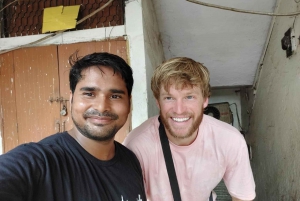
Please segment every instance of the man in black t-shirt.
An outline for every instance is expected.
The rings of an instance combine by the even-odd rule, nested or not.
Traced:
[[[146,201],[142,174],[140,165],[134,154],[118,142],[114,141],[114,137],[117,132],[125,123],[130,111],[130,103],[133,80],[131,69],[121,57],[107,53],[94,53],[79,59],[73,55],[70,59],[71,68],[69,76],[71,93],[70,92],[71,114],[75,126],[70,131],[53,135],[44,139],[37,143],[29,143],[21,145],[7,153],[0,156],[0,200],[11,201],[93,201]]]

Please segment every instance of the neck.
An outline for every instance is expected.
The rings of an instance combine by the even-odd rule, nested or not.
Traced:
[[[114,139],[112,139],[108,141],[98,141],[88,138],[83,135],[75,128],[74,128],[67,132],[88,152],[88,153],[92,155],[96,158],[100,160],[109,160],[113,158],[115,154],[115,148]]]

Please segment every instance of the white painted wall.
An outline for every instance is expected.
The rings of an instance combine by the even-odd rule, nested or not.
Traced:
[[[143,20],[143,29],[145,41],[145,51],[146,71],[147,77],[146,81],[147,81],[148,113],[149,117],[156,115],[159,113],[158,107],[156,106],[155,99],[152,92],[151,87],[151,78],[153,74],[154,69],[164,61],[164,56],[162,44],[160,39],[160,35],[158,27],[157,22],[155,11],[153,6],[152,1],[146,0],[142,0]]]
[[[238,122],[238,117],[239,117],[241,125],[242,125],[241,112],[241,105],[240,88],[226,88],[228,89],[223,88],[221,89],[212,89],[212,94],[210,98],[209,99],[209,104],[225,102],[227,102],[230,104],[230,108],[233,114],[233,119],[234,117],[233,124],[234,122],[233,126],[239,130],[240,130],[240,128]],[[237,109],[233,104],[235,103],[237,107]]]
[[[69,32],[65,32],[57,35],[46,40],[34,45],[35,46],[42,46],[54,44],[56,45],[63,44],[68,44],[81,42],[98,41],[105,40],[110,38],[114,38],[122,36],[126,34],[125,26],[116,26],[114,27],[100,28],[84,30],[75,31]],[[24,46],[28,44],[41,39],[51,34],[39,34],[41,35],[24,36],[18,37],[4,38],[0,38],[0,52]]]
[[[137,0],[135,1],[127,2],[125,9],[126,29],[126,33],[128,38],[129,46],[129,50],[130,64],[133,69],[134,79],[134,85],[132,93],[132,103],[133,107],[132,114],[132,129],[138,126],[144,121],[148,118],[148,109],[147,102],[148,104],[147,89],[147,83],[144,81],[147,79],[146,74],[145,48],[144,42],[143,23],[143,19],[141,1]]]
[[[256,200],[300,200],[300,195],[299,191],[300,187],[300,174],[299,170],[300,162],[300,126],[299,122],[300,106],[299,102],[300,98],[300,57],[299,42],[298,38],[300,34],[300,16],[295,17],[277,17],[274,25],[266,54],[263,61],[262,71],[258,80],[258,84],[255,98],[255,102],[250,121],[249,140],[252,146],[253,154],[252,166],[256,183],[257,196]],[[286,59],[286,53],[281,47],[281,40],[287,29],[294,26],[298,49],[292,57]],[[278,0],[278,12],[283,13],[295,12],[300,10],[300,3],[294,0]]]

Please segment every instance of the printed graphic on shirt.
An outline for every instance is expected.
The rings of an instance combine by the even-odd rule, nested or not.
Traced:
[[[136,201],[144,201],[142,200],[140,195],[139,194],[137,199],[136,197]],[[122,195],[121,197],[121,201],[130,201],[128,200],[124,200]]]

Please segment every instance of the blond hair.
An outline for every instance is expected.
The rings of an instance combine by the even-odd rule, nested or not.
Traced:
[[[209,81],[210,81],[208,69],[202,64],[191,59],[186,57],[176,57],[165,62],[158,66],[155,70],[151,80],[151,88],[156,99],[159,99],[160,89],[162,85],[166,91],[169,91],[170,85],[175,84],[176,89],[181,89],[185,87],[192,86],[192,87],[197,86],[201,87],[203,97],[210,97],[210,88]]]

